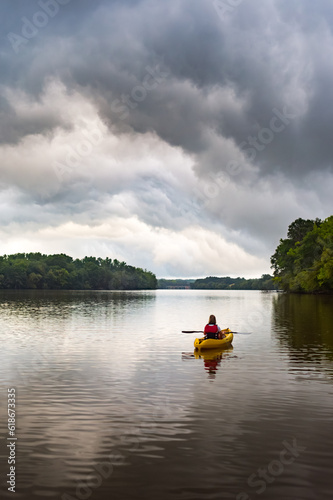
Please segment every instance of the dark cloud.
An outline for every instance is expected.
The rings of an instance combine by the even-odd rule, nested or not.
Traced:
[[[333,6],[327,1],[317,5],[310,2],[243,2],[223,19],[219,18],[212,2],[195,1],[171,2],[146,1],[118,2],[72,0],[66,5],[60,5],[58,13],[20,48],[19,53],[15,54],[7,36],[10,31],[22,35],[22,17],[31,20],[41,6],[21,1],[2,4],[0,13],[5,21],[2,28],[4,46],[1,54],[5,70],[2,74],[4,85],[12,85],[36,95],[42,90],[46,78],[60,77],[70,89],[76,87],[99,106],[100,112],[110,123],[122,129],[126,125],[140,133],[153,130],[164,140],[199,155],[198,162],[200,175],[209,170],[220,170],[221,164],[201,164],[200,155],[210,146],[205,139],[206,130],[213,130],[217,135],[231,139],[238,145],[249,142],[249,137],[258,139],[254,164],[260,167],[262,174],[278,170],[292,177],[317,169],[331,169],[333,149],[330,133],[333,123],[332,101],[333,97],[331,65],[326,62],[331,55]],[[267,132],[276,108],[282,112],[284,106],[297,110],[297,114],[281,133]],[[147,75],[147,67],[153,68],[158,66],[169,73],[164,82],[146,94],[138,89]],[[236,111],[217,99],[215,106],[208,99],[216,88],[231,89],[239,106]],[[48,121],[22,124],[16,132],[22,135],[46,131],[57,125],[55,117]],[[130,98],[129,104],[114,102],[131,93],[141,101]],[[3,134],[3,141],[10,140],[12,133]],[[7,118],[12,122],[13,116],[9,109]],[[246,153],[252,159],[251,151]]]

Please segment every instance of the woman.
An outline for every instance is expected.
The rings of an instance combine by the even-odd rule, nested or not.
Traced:
[[[216,318],[214,315],[210,315],[208,324],[205,326],[204,330],[205,338],[208,339],[221,339],[225,337],[225,335],[220,328],[216,323]]]

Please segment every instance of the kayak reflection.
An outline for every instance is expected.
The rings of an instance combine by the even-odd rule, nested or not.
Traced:
[[[233,350],[232,346],[222,349],[221,348],[217,349],[212,349],[204,351],[194,350],[194,357],[197,359],[203,359],[205,369],[208,373],[210,378],[215,378],[216,373],[221,363],[222,359],[228,357]]]

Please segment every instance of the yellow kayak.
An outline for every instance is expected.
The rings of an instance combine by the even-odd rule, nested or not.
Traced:
[[[233,334],[230,330],[229,328],[222,330],[226,335],[226,337],[222,339],[214,339],[196,338],[194,342],[194,347],[199,350],[204,349],[217,349],[221,348],[228,347],[231,345],[233,338]]]

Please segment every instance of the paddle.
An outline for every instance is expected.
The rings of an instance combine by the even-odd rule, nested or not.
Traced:
[[[205,333],[202,331],[182,331],[182,333]]]
[[[205,333],[202,331],[182,331],[182,333],[190,334],[195,333]],[[238,332],[232,331],[227,333],[240,334],[250,334],[253,332]],[[222,331],[223,333],[223,330]]]

